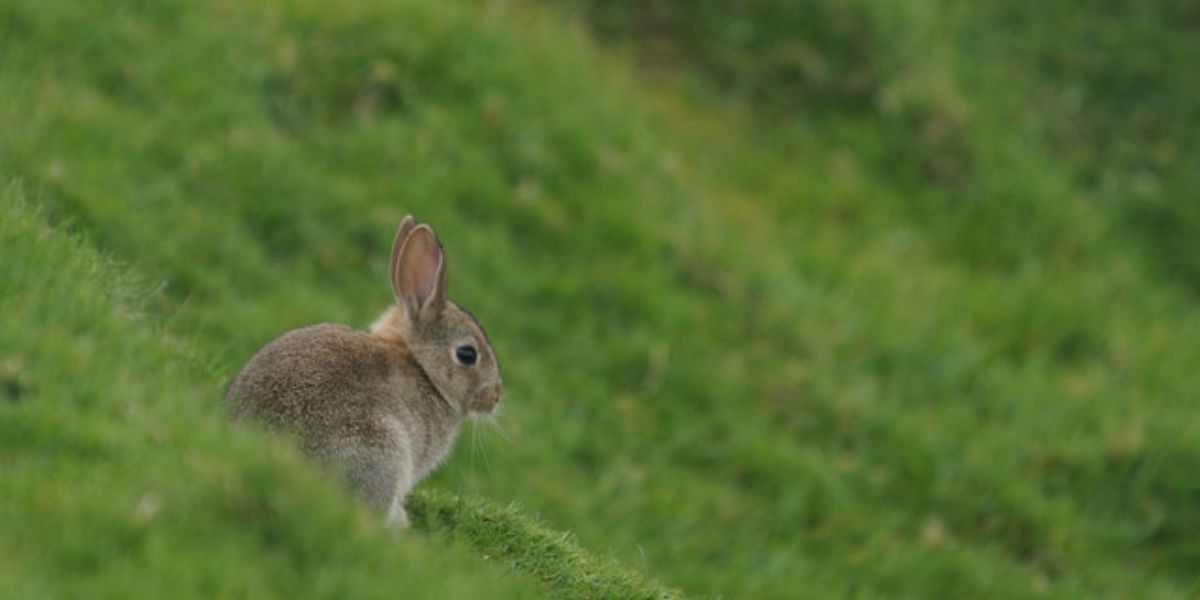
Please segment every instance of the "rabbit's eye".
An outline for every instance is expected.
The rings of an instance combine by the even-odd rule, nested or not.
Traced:
[[[477,352],[475,348],[469,345],[464,345],[456,348],[455,353],[456,360],[465,365],[474,365],[477,360]]]

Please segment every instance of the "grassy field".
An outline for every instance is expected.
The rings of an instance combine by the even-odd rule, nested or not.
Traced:
[[[1200,11],[1186,2],[1002,3],[986,8],[942,1],[824,0],[784,9],[771,2],[437,2],[406,0],[232,2],[9,0],[0,11],[0,596],[637,597],[1195,597],[1200,584],[1200,132]],[[226,423],[219,399],[236,370],[263,343],[288,328],[326,320],[366,326],[390,301],[386,254],[397,222],[410,211],[436,227],[448,251],[450,292],[485,323],[504,367],[507,395],[497,419],[468,425],[451,460],[411,498],[415,530],[398,539],[285,441]]]

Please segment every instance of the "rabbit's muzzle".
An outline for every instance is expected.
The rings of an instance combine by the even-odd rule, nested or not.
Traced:
[[[493,412],[500,401],[503,391],[503,387],[501,383],[481,390],[471,403],[469,407],[470,412],[486,414]]]

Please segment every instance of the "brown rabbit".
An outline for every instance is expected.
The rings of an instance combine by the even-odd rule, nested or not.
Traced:
[[[463,417],[491,412],[500,400],[503,388],[496,357],[478,321],[446,297],[446,266],[441,245],[431,228],[407,216],[397,232],[391,255],[391,281],[396,301],[365,333],[339,324],[319,324],[289,331],[265,346],[251,358],[230,386],[225,399],[237,420],[251,418],[299,435],[307,452],[344,473],[351,484],[371,505],[386,513],[388,523],[405,528],[408,522],[403,502],[412,487],[439,464],[448,453]]]

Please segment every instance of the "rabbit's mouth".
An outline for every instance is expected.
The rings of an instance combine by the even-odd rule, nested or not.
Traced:
[[[497,385],[487,388],[479,392],[469,405],[467,410],[472,414],[481,414],[485,415],[493,412],[500,401],[503,391],[502,385],[498,384]]]

